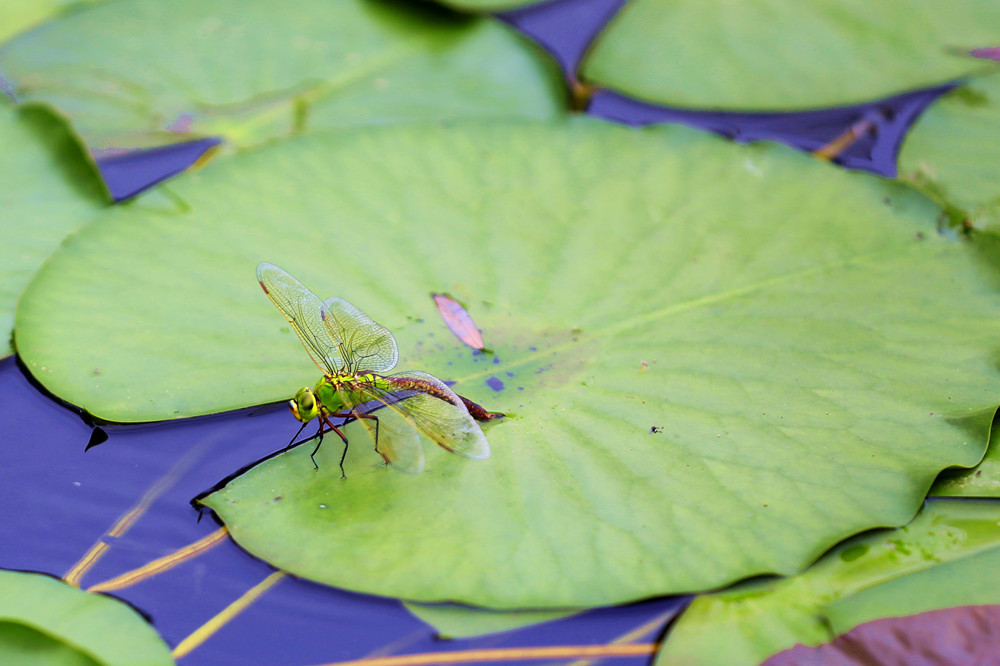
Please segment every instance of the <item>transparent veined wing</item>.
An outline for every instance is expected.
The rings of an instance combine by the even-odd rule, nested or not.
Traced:
[[[370,318],[367,314],[343,299],[336,297],[330,297],[324,303],[333,318],[324,321],[331,335],[338,338],[344,342],[343,354],[350,366],[349,371],[358,371],[362,370],[381,373],[392,369],[396,365],[398,358],[398,350],[397,345],[390,331]]]
[[[484,459],[490,457],[490,448],[485,436],[477,422],[473,419],[461,398],[440,380],[430,374],[418,371],[405,371],[382,378],[394,388],[384,392],[388,395],[380,399],[392,409],[400,412],[415,425],[420,432],[446,450],[473,459]]]
[[[258,281],[268,297],[286,318],[316,365],[331,374],[337,374],[345,365],[341,350],[340,340],[333,336],[331,329],[325,322],[332,316],[322,300],[284,270],[264,261],[257,268]]]
[[[401,413],[393,409],[376,409],[380,406],[386,406],[381,392],[374,392],[364,389],[356,389],[367,399],[365,408],[358,408],[358,412],[374,416],[377,420],[369,418],[357,418],[368,433],[378,453],[382,456],[386,463],[402,471],[414,474],[422,472],[424,468],[424,453],[418,432],[413,423]],[[338,387],[342,400],[348,405],[352,395]]]

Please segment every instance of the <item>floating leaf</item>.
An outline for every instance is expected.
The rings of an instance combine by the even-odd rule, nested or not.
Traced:
[[[438,0],[440,4],[462,11],[473,12],[496,12],[514,9],[524,7],[535,4],[539,4],[542,0]]]
[[[775,581],[761,580],[746,582],[723,591],[697,597],[671,628],[656,659],[655,666],[711,664],[753,665],[798,643],[815,646],[828,641],[861,622],[964,603],[1000,603],[1000,583],[991,582],[992,576],[983,576],[982,571],[994,571],[1000,560],[1000,504],[988,501],[937,500],[929,503],[912,523],[903,528],[856,537],[841,544],[800,575]]]
[[[675,107],[744,111],[784,111],[839,106],[864,102],[915,89],[934,86],[979,71],[996,71],[996,65],[970,56],[972,48],[995,45],[1000,38],[1000,3],[984,0],[963,0],[945,4],[932,0],[885,0],[875,3],[817,0],[807,3],[790,0],[733,3],[726,1],[677,2],[673,0],[635,0],[628,2],[598,38],[582,66],[582,77],[594,85],[610,88],[636,98]]]
[[[121,601],[102,595],[87,593],[46,575],[11,571],[0,571],[0,662],[7,664],[29,664],[96,666],[174,665],[169,648],[142,616]]]
[[[908,133],[899,155],[899,178],[918,187],[949,210],[957,221],[1000,234],[1000,74],[968,80],[938,100],[921,116]]]
[[[968,606],[876,621],[859,627],[825,644],[812,648],[800,645],[777,655],[766,661],[762,666],[799,666],[803,664],[836,664],[840,666],[868,666],[873,663],[873,654],[879,663],[914,664],[987,664],[996,660],[995,636],[1000,632],[1000,606],[987,606]]]
[[[434,294],[433,298],[441,316],[452,333],[464,343],[474,349],[481,351],[485,348],[481,334],[472,318],[462,304],[450,296],[443,294]]]
[[[944,470],[935,482],[929,492],[931,496],[946,497],[987,497],[1000,498],[1000,448],[996,444],[996,440],[991,433],[991,439],[986,453],[978,465],[970,469],[955,468]]]
[[[561,619],[581,612],[576,610],[530,610],[494,611],[450,604],[422,604],[407,602],[403,605],[419,619],[435,628],[440,638],[463,638],[507,631]]]
[[[13,40],[0,54],[0,68],[20,100],[49,103],[67,115],[92,149],[148,145],[218,134],[239,147],[311,129],[403,120],[509,116],[552,117],[566,107],[561,75],[551,58],[509,27],[490,17],[463,17],[423,3],[409,5],[381,0],[307,0],[290,7],[265,0],[175,1],[137,0],[99,4],[52,22]]]
[[[48,19],[69,7],[93,0],[4,0],[3,13],[3,20],[0,24],[0,44],[16,34]],[[0,90],[4,89],[0,79]]]
[[[0,230],[4,239],[0,246],[0,336],[0,358],[13,353],[8,338],[13,325],[16,299],[37,269],[66,236],[92,217],[108,200],[93,163],[69,133],[61,120],[37,110],[22,110],[0,105],[0,136],[3,140],[3,150],[0,154]]]
[[[314,472],[305,446],[272,459],[207,498],[244,548],[297,575],[368,592],[425,601],[453,600],[494,608],[580,607],[708,588],[763,572],[794,573],[839,538],[862,529],[907,522],[942,467],[977,464],[983,453],[1000,383],[995,357],[999,328],[995,240],[987,236],[972,244],[933,233],[938,209],[908,187],[835,168],[778,146],[741,146],[674,127],[637,131],[585,119],[564,124],[387,127],[286,142],[241,155],[170,183],[177,210],[144,200],[109,214],[67,243],[29,286],[18,312],[18,342],[25,364],[51,391],[104,419],[129,422],[188,416],[284,399],[317,380],[317,370],[256,285],[253,268],[264,259],[287,267],[320,295],[345,297],[392,331],[400,345],[400,365],[458,382],[454,390],[509,416],[484,424],[494,456],[474,463],[428,447],[427,472],[412,478],[388,472],[353,424],[346,482],[339,479],[338,445],[323,446]],[[476,355],[456,341],[437,318],[427,292],[460,285],[494,305],[476,320],[495,340],[495,356]]]

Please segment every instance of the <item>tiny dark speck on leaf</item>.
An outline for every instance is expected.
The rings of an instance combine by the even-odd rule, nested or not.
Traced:
[[[528,349],[531,351],[537,351],[537,347],[532,346]]]
[[[920,241],[925,239],[925,236],[923,232],[918,231],[915,235],[916,240]]]
[[[494,365],[495,364],[499,364],[500,363],[500,359],[498,357],[494,356],[492,361]]]
[[[509,377],[513,377],[515,373],[508,371],[505,374]]]
[[[975,476],[979,476],[981,474],[981,470],[977,470],[975,473]]]
[[[516,388],[520,391],[523,391],[524,389],[524,388],[519,386],[519,387]]]
[[[282,496],[277,496],[273,498],[276,501],[280,501],[282,498]]]
[[[502,381],[494,376],[492,376],[485,381],[485,382],[491,389],[498,392],[504,390],[504,385]]]
[[[651,434],[661,433],[662,431],[662,427],[658,426],[651,426],[649,432]]]

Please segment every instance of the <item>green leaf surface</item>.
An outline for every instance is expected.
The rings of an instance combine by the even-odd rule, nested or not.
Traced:
[[[495,609],[585,607],[718,586],[756,573],[797,571],[836,540],[869,527],[907,522],[942,467],[977,464],[985,448],[1000,379],[995,360],[999,329],[995,239],[972,243],[932,233],[938,209],[908,187],[841,170],[775,145],[740,146],[681,128],[634,130],[583,119],[574,123],[390,127],[298,140],[239,155],[214,168],[172,181],[173,204],[147,199],[111,212],[67,243],[30,284],[17,314],[19,352],[26,365],[51,392],[109,421],[141,421],[195,415],[284,399],[318,379],[318,371],[256,283],[253,269],[263,259],[286,268],[320,295],[345,297],[395,333],[402,369],[423,370],[456,383],[456,391],[508,417],[485,424],[493,457],[471,462],[428,445],[427,472],[411,477],[385,468],[354,423],[345,481],[340,479],[337,443],[324,445],[314,472],[306,446],[269,460],[206,499],[243,547],[281,568],[329,584],[420,601],[451,600]],[[495,355],[476,355],[449,333],[430,296],[444,291],[462,299]]]
[[[983,497],[1000,498],[1000,450],[991,430],[991,439],[986,453],[978,465],[971,469],[955,468],[944,470],[935,482],[929,492],[930,495],[940,497]],[[997,421],[995,416],[994,427]]]
[[[69,7],[93,0],[4,0],[3,7],[3,19],[0,23],[0,44],[18,33],[34,26],[64,11]]]
[[[537,4],[543,0],[436,0],[441,4],[455,9],[459,11],[472,12],[499,12]]]
[[[833,549],[802,574],[785,579],[749,581],[720,592],[697,597],[670,629],[655,662],[656,666],[718,664],[755,666],[770,656],[799,644],[816,646],[864,621],[967,603],[1000,603],[1000,584],[991,582],[1000,554],[1000,503],[989,501],[938,500],[929,502],[922,513],[907,527],[854,537]]]
[[[1000,578],[991,574],[1000,570],[1000,544],[995,544],[991,549],[960,559],[937,564],[931,568],[885,582],[830,604],[824,611],[835,634],[842,634],[865,622],[888,617],[898,617],[958,606],[1000,604]],[[1000,520],[1000,510],[993,513]],[[929,555],[938,555],[933,550]]]
[[[651,102],[677,107],[745,111],[790,111],[860,103],[919,88],[940,84],[977,71],[997,70],[996,64],[970,57],[968,50],[1000,43],[1000,5],[992,0],[961,0],[944,4],[935,0],[883,0],[874,3],[857,0],[774,0],[735,3],[724,0],[633,0],[626,4],[596,41],[581,68],[581,77],[593,84]]]
[[[40,265],[56,248],[65,236],[78,228],[109,201],[96,168],[59,119],[37,110],[24,110],[0,105],[0,226],[0,324],[0,357],[9,356],[13,351],[9,341],[17,298]]]
[[[156,0],[101,3],[14,39],[0,54],[0,73],[11,81],[20,100],[50,104],[70,117],[90,148],[99,149],[159,144],[210,135],[225,137],[232,145],[246,146],[312,129],[407,120],[515,116],[550,119],[567,107],[561,74],[550,56],[495,18],[461,16],[428,4],[406,4],[384,0],[305,0],[290,10],[286,5],[265,0],[179,0],[165,4]]]
[[[497,611],[450,604],[423,604],[404,601],[405,608],[422,621],[435,628],[440,639],[465,638],[512,630],[565,618],[580,612],[580,610],[527,610]]]
[[[899,178],[914,185],[949,209],[957,220],[994,233],[1000,233],[1000,74],[969,80],[942,97],[921,116],[908,133],[899,153]]]
[[[174,664],[169,648],[143,617],[126,604],[107,596],[85,592],[47,575],[10,571],[0,571],[0,661],[6,666],[36,664],[63,666],[153,666]]]

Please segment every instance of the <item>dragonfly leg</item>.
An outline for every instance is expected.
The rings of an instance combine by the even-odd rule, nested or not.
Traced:
[[[291,448],[295,442],[296,438],[301,434],[302,430],[306,427],[307,423],[303,423],[296,433],[285,448],[286,451]],[[321,428],[322,431],[322,425]],[[322,433],[317,433],[320,434]]]
[[[322,436],[323,434],[322,423],[324,423],[340,437],[344,443],[344,448],[340,462],[340,467],[342,474],[342,478],[346,478],[346,476],[343,464],[345,459],[349,444],[348,440],[341,430],[331,423],[328,416],[322,416],[320,428],[319,441],[316,446],[310,457],[314,465],[315,470],[319,468],[314,458],[322,443]]]
[[[353,414],[357,418],[362,418],[372,420],[374,420],[376,425],[375,434],[374,441],[375,439],[375,449],[377,453],[381,456],[382,455],[379,451],[378,447],[379,437],[379,431],[380,423],[379,419],[376,415],[370,414]],[[388,464],[389,460],[386,460],[387,465]],[[386,457],[382,456],[384,460]]]

